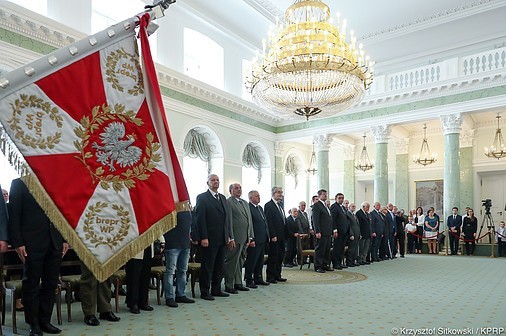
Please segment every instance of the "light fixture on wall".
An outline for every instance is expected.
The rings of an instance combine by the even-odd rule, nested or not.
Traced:
[[[363,137],[363,142],[364,142],[362,150],[357,165],[354,167],[358,170],[361,170],[365,172],[374,168],[374,166],[370,160],[368,154],[366,146],[366,134],[364,134]]]
[[[490,158],[493,158],[500,159],[506,156],[506,149],[504,143],[500,126],[500,120],[501,116],[499,114],[496,116],[497,120],[497,128],[492,146],[489,148],[491,149],[485,148],[485,155]]]
[[[423,128],[424,132],[424,135],[420,151],[417,155],[413,155],[413,162],[425,166],[429,165],[437,161],[437,154],[435,153],[431,153],[429,147],[426,135],[426,131],[427,127],[425,123]]]
[[[314,142],[313,140],[312,148],[312,152],[308,168],[306,171],[309,174],[315,175],[317,172],[316,154],[315,153]]]
[[[297,0],[286,10],[284,22],[276,21],[275,33],[269,32],[268,41],[263,40],[263,53],[253,59],[251,75],[246,79],[246,85],[252,94],[253,101],[268,110],[285,117],[291,117],[293,113],[308,118],[316,115],[327,116],[345,110],[360,101],[372,82],[374,64],[364,52],[363,45],[359,44],[357,49],[355,33],[350,31],[348,43],[346,30],[347,20],[340,20],[340,14],[337,15],[337,26],[333,24],[328,5],[320,0]]]

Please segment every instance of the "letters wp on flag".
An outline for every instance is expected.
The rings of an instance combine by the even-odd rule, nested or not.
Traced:
[[[19,170],[26,185],[53,222],[85,263],[100,281],[105,280],[118,268],[162,234],[175,226],[177,211],[188,211],[188,193],[170,135],[148,42],[146,29],[151,17],[146,13],[137,20],[128,20],[67,47],[63,48],[5,76],[12,83],[0,89],[0,101],[3,147]],[[135,29],[138,23],[141,44],[142,60],[139,55]]]

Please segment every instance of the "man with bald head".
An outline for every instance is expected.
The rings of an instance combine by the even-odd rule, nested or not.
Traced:
[[[207,185],[209,189],[205,192],[197,196],[195,211],[195,220],[198,232],[200,253],[202,257],[199,283],[201,292],[201,298],[207,300],[214,300],[215,296],[222,297],[226,297],[230,295],[221,291],[221,284],[224,272],[224,260],[227,247],[232,250],[235,246],[234,236],[231,225],[230,208],[225,196],[218,192],[220,182],[219,177],[215,174],[209,174],[207,181]]]
[[[241,198],[242,194],[242,186],[238,183],[234,183],[229,186],[230,197],[227,200],[230,210],[230,215],[232,226],[232,230],[234,234],[235,247],[227,251],[225,257],[225,291],[232,294],[236,294],[240,291],[249,291],[249,289],[242,284],[242,271],[245,259],[246,250],[249,245],[255,245],[251,213],[247,202]]]

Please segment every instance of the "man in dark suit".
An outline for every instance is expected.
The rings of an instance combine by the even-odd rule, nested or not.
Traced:
[[[234,183],[229,186],[229,191],[231,195],[227,200],[230,211],[230,217],[232,225],[232,230],[234,235],[235,247],[225,253],[225,291],[232,294],[236,294],[240,291],[249,291],[249,289],[242,284],[242,271],[245,259],[246,250],[249,245],[254,244],[254,235],[252,223],[251,213],[247,202],[241,199],[242,191],[242,186],[238,183]]]
[[[7,251],[8,245],[7,240],[8,242],[8,212],[6,204],[6,199],[5,201],[4,197],[0,197],[0,252],[3,253]],[[1,190],[1,185],[0,188]]]
[[[250,244],[247,250],[247,258],[245,264],[245,274],[246,286],[250,288],[257,288],[258,285],[269,285],[269,283],[264,281],[262,275],[262,271],[264,263],[264,253],[266,245],[269,241],[269,232],[263,209],[259,204],[260,202],[260,196],[257,190],[253,190],[248,193],[249,205],[254,233],[254,244]]]
[[[394,206],[394,210],[396,223],[396,226],[394,242],[395,251],[397,251],[397,245],[398,247],[398,251],[400,255],[401,259],[405,257],[405,226],[407,222],[406,218],[405,218],[403,210],[398,211],[398,207]]]
[[[334,269],[338,269],[347,268],[347,266],[343,265],[343,261],[346,241],[349,235],[349,226],[350,228],[349,220],[346,215],[347,210],[344,207],[344,194],[338,192],[335,197],[335,203],[331,206],[330,211],[331,212],[334,230],[337,230],[337,234],[334,238],[334,242],[332,252],[332,261]]]
[[[270,238],[269,247],[269,252],[267,262],[267,282],[271,283],[284,282],[287,280],[281,277],[282,266],[285,250],[285,215],[281,204],[283,196],[283,191],[281,187],[275,187],[272,188],[271,195],[272,197],[270,201],[266,203],[264,207],[266,220],[269,228],[269,234]]]
[[[395,238],[397,229],[396,218],[396,207],[391,203],[387,203],[387,213],[385,217],[386,223],[387,224],[386,229],[385,235],[387,238],[385,252],[386,250],[385,257],[392,259],[396,258],[397,251],[395,243]]]
[[[458,208],[453,206],[452,210],[452,214],[447,219],[447,225],[449,232],[449,238],[451,255],[455,255],[458,253],[459,243],[459,238],[461,233],[462,221],[462,217],[458,213]]]
[[[382,240],[384,235],[385,225],[385,221],[384,216],[380,213],[381,206],[380,202],[374,202],[374,208],[370,214],[371,219],[372,237],[372,259],[375,263],[380,261],[380,252]],[[382,261],[384,257],[382,257],[381,259]]]
[[[302,230],[303,233],[307,235],[307,237],[306,238],[302,240],[302,249],[314,249],[314,231],[311,226],[310,220],[310,216],[306,210],[306,202],[302,201],[299,204],[299,218]]]
[[[286,219],[287,236],[286,253],[284,265],[286,267],[291,267],[295,266],[294,261],[297,251],[297,241],[298,237],[304,234],[302,228],[299,212],[297,208],[292,208],[289,213],[290,214]]]
[[[358,252],[360,236],[360,227],[357,219],[355,215],[356,210],[356,206],[354,203],[350,203],[348,200],[344,200],[344,205],[347,210],[346,215],[350,224],[348,242],[348,251],[346,259],[346,266],[351,267],[360,266],[360,264],[357,260],[358,258]]]
[[[199,281],[201,293],[201,298],[207,300],[215,300],[214,296],[222,297],[226,297],[230,295],[221,291],[221,284],[224,272],[224,260],[227,247],[232,250],[235,246],[234,238],[230,218],[230,211],[229,206],[224,195],[220,194],[218,191],[220,181],[218,176],[214,174],[210,174],[207,181],[208,191],[198,195],[195,208],[195,217],[200,244],[202,260]]]
[[[68,249],[68,245],[43,211],[21,179],[17,179],[12,182],[10,193],[9,234],[11,242],[24,266],[22,282],[22,296],[25,314],[25,319],[30,326],[30,335],[40,335],[44,332],[56,334],[62,331],[50,323],[55,299],[55,290],[57,286],[59,272],[62,257]]]
[[[319,200],[313,204],[312,211],[313,227],[315,231],[316,242],[315,247],[315,271],[321,273],[325,273],[325,271],[334,271],[330,266],[330,259],[331,239],[333,232],[332,218],[331,213],[326,204],[327,196],[327,191],[323,189],[318,191],[318,196]],[[337,231],[333,234],[336,235]]]
[[[369,264],[367,258],[370,253],[370,247],[372,231],[371,228],[371,219],[369,214],[370,206],[369,202],[363,202],[361,205],[361,209],[356,212],[356,216],[359,222],[361,238],[359,244],[359,264],[364,265]],[[369,260],[373,260],[370,257]]]

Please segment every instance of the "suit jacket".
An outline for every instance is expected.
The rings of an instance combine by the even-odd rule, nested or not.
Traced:
[[[372,233],[376,233],[376,237],[380,237],[385,234],[385,220],[383,216],[377,211],[373,209],[370,213],[371,221]]]
[[[404,216],[397,216],[396,214],[395,218],[396,222],[396,232],[398,235],[404,233],[405,226],[407,221],[406,220]]]
[[[309,234],[310,233],[310,229],[309,216],[307,212],[305,212],[305,216],[299,209],[299,216],[298,218],[300,222],[302,230],[302,233],[307,234]],[[309,217],[306,217],[307,216]]]
[[[286,233],[285,216],[280,212],[279,208],[275,202],[271,199],[270,201],[265,204],[264,209],[265,217],[268,225],[269,231],[269,235],[271,239],[277,237],[277,242],[284,242]]]
[[[7,206],[3,197],[3,195],[0,200],[0,240],[3,241],[8,241],[8,217],[9,219],[8,213]],[[1,191],[1,187],[0,185],[0,189]]]
[[[447,226],[450,231],[453,227],[454,228],[459,232],[460,232],[462,224],[463,221],[461,216],[460,215],[456,215],[456,219],[454,221],[453,216],[454,215],[450,215],[447,220]]]
[[[233,230],[231,224],[229,205],[224,195],[219,194],[219,200],[213,197],[213,196],[209,190],[197,196],[195,210],[195,218],[199,240],[208,239],[210,247],[216,247],[228,244],[228,239],[234,239]]]
[[[350,225],[349,220],[341,205],[340,204],[336,202],[336,203],[332,204],[330,211],[331,211],[334,229],[337,229],[339,235],[345,235],[349,233],[349,229]]]
[[[253,230],[252,219],[250,209],[247,202],[241,199],[241,203],[234,197],[228,197],[227,202],[231,211],[230,216],[232,224],[232,229],[234,234],[234,238],[237,244],[244,244],[248,242],[250,238],[254,238],[254,234]]]
[[[251,215],[253,231],[254,231],[255,244],[259,244],[266,243],[270,240],[269,237],[269,231],[267,223],[265,219],[265,215],[261,206],[259,204],[256,208],[252,203],[249,203],[249,207]]]
[[[356,240],[360,239],[360,226],[356,217],[349,209],[346,213],[346,215],[348,219],[350,225],[349,226],[349,234],[350,236],[354,236],[355,241]]]
[[[396,226],[395,213],[394,215],[391,211],[387,211],[387,213],[385,216],[385,220],[386,224],[385,229],[385,234],[393,234],[396,230]]]
[[[356,212],[356,216],[358,220],[360,228],[360,232],[362,237],[362,239],[367,239],[371,238],[372,231],[371,222],[371,218],[369,214],[367,213],[362,209],[361,209]]]
[[[9,202],[10,206],[9,221],[9,234],[11,243],[14,248],[25,246],[27,251],[46,251],[52,243],[54,249],[59,250],[63,250],[63,238],[59,232],[50,221],[42,209],[33,197],[24,183],[21,179],[15,179],[11,185]]]
[[[300,221],[298,217],[294,219],[291,215],[286,218],[286,225],[288,236],[289,238],[293,238],[295,233],[303,233],[302,228]]]
[[[320,200],[313,205],[312,211],[313,227],[316,233],[320,233],[324,236],[328,236],[332,235],[333,227],[332,217],[329,211],[324,204]]]

